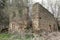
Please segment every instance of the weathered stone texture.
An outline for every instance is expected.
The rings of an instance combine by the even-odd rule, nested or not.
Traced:
[[[53,31],[57,31],[58,30],[57,23],[54,17],[49,11],[43,7],[42,5],[39,4],[39,3],[37,3],[33,5],[32,10],[31,11],[33,12],[31,13],[32,20],[29,18],[29,8],[28,7],[25,7],[22,9],[22,16],[21,17],[18,16],[19,15],[18,13],[20,12],[17,10],[17,14],[16,14],[16,17],[12,19],[12,21],[10,22],[10,28],[9,29],[11,33],[20,33],[23,32],[24,34],[26,28],[29,27],[29,25],[32,26],[32,30],[34,33],[41,33],[41,32],[45,32],[46,31],[46,32],[53,32]],[[32,24],[29,22],[32,21]],[[11,11],[13,14],[14,12]],[[16,11],[15,12],[16,13]],[[30,24],[31,24],[31,25]]]
[[[28,8],[26,6],[22,11],[22,16],[21,17],[17,17],[13,18],[14,19],[10,22],[10,26],[9,29],[11,33],[19,33],[24,32],[26,27],[27,27],[28,21],[28,17],[27,19],[28,15]],[[19,14],[18,13],[18,15],[19,15]]]
[[[48,32],[57,31],[57,27],[58,29],[57,24],[57,23],[53,15],[46,9],[41,5],[38,3],[37,3],[33,5],[32,10],[32,22],[33,28],[35,31],[36,32],[37,30],[37,33],[41,31],[45,31],[46,30]]]

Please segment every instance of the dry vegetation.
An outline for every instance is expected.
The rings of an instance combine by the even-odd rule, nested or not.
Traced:
[[[35,36],[31,34],[28,34],[24,36],[18,35],[14,34],[16,35],[10,34],[0,34],[0,40],[60,40],[60,32],[54,32],[50,33],[46,35],[43,34],[43,36],[39,35],[41,36],[35,35]]]

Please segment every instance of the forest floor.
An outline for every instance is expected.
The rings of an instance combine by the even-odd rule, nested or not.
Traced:
[[[0,40],[31,40],[31,37],[27,36],[25,38],[21,38],[21,36],[10,34],[0,34]]]
[[[22,37],[19,35],[8,34],[4,33],[6,34],[2,33],[4,34],[0,34],[0,40],[60,40],[60,32],[51,32],[53,33],[49,33],[48,35],[39,36],[35,37],[31,35],[27,35],[24,37]]]

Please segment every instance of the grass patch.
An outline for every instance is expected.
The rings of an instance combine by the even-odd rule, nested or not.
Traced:
[[[0,34],[0,38],[8,38],[12,36],[11,34]]]
[[[0,40],[27,40],[31,40],[32,36],[28,35],[26,35],[24,39],[23,38],[22,39],[20,35],[16,35],[8,34],[0,34]]]

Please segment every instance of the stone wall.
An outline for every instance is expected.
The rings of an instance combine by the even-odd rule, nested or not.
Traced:
[[[33,28],[35,33],[37,33],[45,31],[50,32],[57,31],[58,29],[57,23],[53,15],[46,9],[41,5],[39,3],[35,3],[32,8],[32,22]]]
[[[9,28],[9,32],[12,33],[19,33],[24,32],[26,27],[27,27],[28,21],[28,15],[29,17],[28,12],[28,7],[24,7],[22,10],[22,14],[23,15],[19,16],[20,12],[18,15],[18,18],[17,16],[11,20]]]
[[[58,30],[57,22],[54,17],[53,14],[50,13],[47,9],[44,8],[42,5],[39,4],[39,3],[35,3],[35,4],[33,4],[32,9],[31,11],[32,12],[30,17],[32,17],[32,18],[29,18],[29,8],[28,7],[25,7],[24,3],[22,3],[23,1],[21,1],[22,5],[16,5],[19,4],[17,0],[13,1],[13,5],[8,5],[9,3],[7,4],[7,6],[4,8],[3,12],[0,10],[0,12],[2,12],[3,13],[3,12],[6,12],[4,13],[3,17],[6,17],[4,16],[5,15],[5,13],[7,14],[7,18],[8,18],[9,23],[6,24],[9,25],[9,27],[8,26],[4,25],[6,22],[3,25],[0,24],[1,27],[0,28],[1,29],[0,31],[4,28],[8,27],[7,28],[9,28],[9,31],[10,33],[21,33],[21,32],[25,32],[25,29],[27,29],[28,27],[31,27],[32,28],[32,30],[34,33],[40,33],[46,31],[46,32],[53,32],[53,31],[57,31]],[[58,23],[60,27],[60,22]],[[17,2],[15,3],[15,2]],[[31,20],[31,19],[33,19]],[[31,22],[31,21],[33,21]],[[26,4],[27,5],[27,4]],[[18,6],[18,7],[17,6]],[[4,25],[4,26],[3,26]],[[6,26],[6,27],[5,26]],[[4,30],[5,30],[5,29]],[[31,30],[31,29],[30,30]]]
[[[21,32],[24,33],[26,30],[25,30],[27,27],[29,27],[29,24],[32,29],[33,33],[39,34],[38,33],[42,33],[42,32],[53,32],[53,31],[57,31],[58,30],[57,21],[55,20],[54,16],[46,9],[43,6],[38,3],[36,3],[32,6],[32,10],[31,11],[32,11],[31,16],[32,18],[30,19],[29,17],[29,8],[28,7],[25,7],[22,9],[22,16],[20,17],[18,16],[19,15],[18,13],[19,13],[19,11],[17,11],[17,13],[18,15],[15,18],[13,18],[13,20],[10,23],[9,29],[11,33],[21,33]],[[32,23],[30,21],[32,21]],[[33,19],[31,20],[31,19]],[[16,12],[16,11],[15,11]],[[14,13],[14,12],[13,12]],[[31,30],[31,29],[30,30]]]

